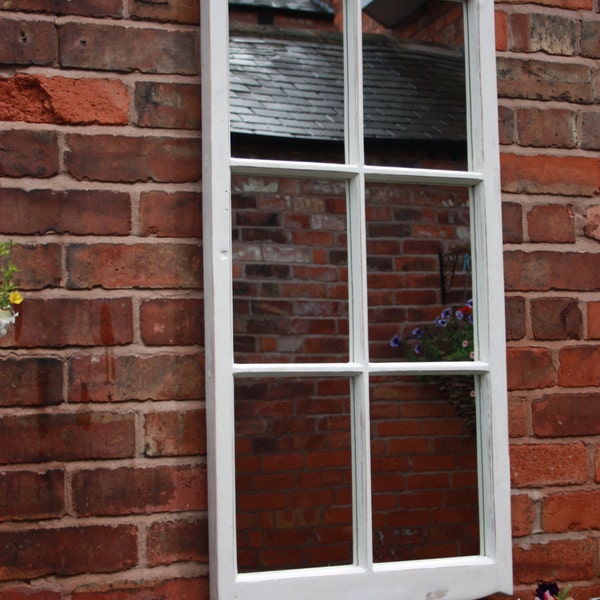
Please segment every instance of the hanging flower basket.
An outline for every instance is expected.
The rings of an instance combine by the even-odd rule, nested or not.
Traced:
[[[463,422],[467,430],[471,435],[475,436],[477,431],[476,408],[476,402],[474,384],[472,378],[463,376],[449,376],[445,377],[436,378],[439,387],[450,403],[456,414]]]

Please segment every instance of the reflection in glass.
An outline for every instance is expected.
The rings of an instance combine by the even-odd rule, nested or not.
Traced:
[[[383,562],[479,555],[479,521],[474,378],[465,376],[413,378],[376,377],[371,379],[370,398],[371,422],[373,541],[375,562]]]
[[[350,419],[350,385],[347,379],[237,379],[235,389],[237,540],[238,570],[245,572],[351,564],[353,560],[352,529],[352,503]]]
[[[393,0],[373,0],[365,3],[363,50],[365,155],[367,164],[424,168],[467,169],[467,134],[463,7],[461,3],[443,0],[413,0],[409,2],[397,2]]]
[[[459,187],[368,183],[366,190],[367,272],[369,315],[369,348],[371,361],[438,360],[469,360],[474,358],[473,334],[470,211],[469,190]],[[440,351],[436,353],[426,353],[427,339],[437,337],[434,341]]]
[[[236,362],[336,362],[348,360],[348,302],[346,206],[345,183],[334,181],[267,177],[248,177],[238,175],[233,178],[232,186],[234,349]]]

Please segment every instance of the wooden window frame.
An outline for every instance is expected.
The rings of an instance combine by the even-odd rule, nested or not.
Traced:
[[[205,272],[206,382],[211,599],[216,600],[337,600],[440,598],[447,600],[470,600],[497,592],[512,593],[510,498],[501,216],[493,0],[465,0],[469,159],[468,171],[452,171],[368,166],[364,164],[361,91],[360,0],[345,0],[344,31],[357,33],[345,36],[346,62],[346,114],[360,117],[346,120],[346,163],[340,164],[241,159],[230,156],[228,72],[228,4],[226,0],[201,0],[202,62],[204,266]],[[238,574],[236,562],[234,439],[234,377],[244,377],[344,376],[353,378],[353,453],[355,561],[354,565]],[[282,364],[235,364],[233,356],[231,202],[231,174],[326,178],[346,181],[352,240],[349,244],[351,315],[351,354],[348,363]],[[478,376],[478,440],[481,555],[375,564],[371,556],[368,383],[370,375],[409,375],[413,374],[458,374]],[[367,182],[380,182],[464,186],[470,189],[475,281],[477,356],[474,362],[424,363],[370,363],[368,359],[364,188]]]

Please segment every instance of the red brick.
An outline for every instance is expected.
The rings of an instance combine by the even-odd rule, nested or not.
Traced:
[[[534,340],[554,340],[581,339],[583,331],[583,319],[577,300],[570,298],[552,298],[533,299],[530,304],[531,310],[531,318]]]
[[[526,327],[525,322],[526,314],[525,299],[521,297],[507,297],[505,300],[506,326],[506,340],[518,340],[523,338],[526,333]]]
[[[206,478],[203,466],[199,464],[192,465],[176,465],[142,468],[99,469],[78,471],[73,476],[72,482],[74,511],[80,516],[119,515],[144,514],[158,512],[174,512],[206,509]]]
[[[62,278],[62,267],[61,246],[57,244],[19,245],[14,247],[12,254],[13,260],[19,270],[14,278],[20,290],[37,290],[60,285]]]
[[[2,226],[3,231],[8,234],[27,234],[70,233],[76,235],[125,235],[130,232],[131,220],[131,211],[129,194],[117,192],[86,190],[65,190],[61,191],[47,190],[37,190],[27,191],[11,188],[1,188],[0,193],[0,211],[3,215]]]
[[[79,412],[75,414],[56,413],[52,414],[41,413],[36,414],[4,416],[0,418],[0,464],[11,464],[68,460],[104,459],[133,457],[135,450],[134,427],[134,414],[120,415],[105,413]]]
[[[201,96],[199,85],[155,82],[137,82],[135,89],[135,105],[138,115],[137,124],[143,127],[167,128],[174,129],[197,130],[201,129],[201,108],[200,104]]]
[[[558,204],[552,205],[533,206],[527,214],[527,219],[529,238],[531,242],[570,243],[574,243],[576,239],[574,224],[574,215],[572,207]]]
[[[149,566],[164,565],[182,561],[208,562],[208,528],[206,516],[191,520],[180,520],[156,523],[149,528],[147,534],[147,553]]]
[[[518,143],[522,146],[545,147],[574,148],[577,144],[577,124],[576,113],[568,110],[554,109],[523,108],[516,111],[516,127],[518,134]]]
[[[509,18],[511,37],[510,50],[520,52],[545,52],[549,54],[571,56],[577,54],[578,44],[578,25],[577,20],[561,16],[531,13],[533,14],[512,14]]]
[[[588,150],[600,150],[600,112],[582,111],[581,114],[581,148]]]
[[[530,423],[530,404],[527,398],[517,397],[513,397],[512,394],[509,398],[508,408],[509,412],[509,435],[512,437],[522,437],[528,434]]]
[[[61,66],[81,69],[152,73],[192,75],[199,73],[199,51],[198,32],[126,27],[125,26],[70,22],[59,26],[59,57]]]
[[[208,583],[207,578],[182,578],[163,581],[139,581],[121,582],[101,585],[97,584],[84,585],[75,589],[72,595],[72,600],[209,600]]]
[[[502,202],[502,211],[503,241],[506,243],[521,243],[523,240],[523,223],[522,208],[520,204],[508,202]]]
[[[558,156],[501,154],[502,190],[514,193],[540,193],[593,196],[600,191],[600,179],[598,175],[600,167],[600,158],[581,156]]]
[[[203,324],[203,306],[201,300],[195,299],[152,300],[142,303],[141,310],[141,330],[142,340],[148,345],[179,345],[202,344],[204,339]]]
[[[495,33],[496,51],[503,51],[507,50],[507,14],[498,10],[496,10],[494,15],[495,19]]]
[[[120,18],[122,15],[122,0],[79,0],[75,3],[70,0],[10,0],[10,6],[11,10],[27,12],[38,12],[61,15],[75,15],[91,17],[107,17]]]
[[[499,143],[508,145],[514,143],[515,139],[515,111],[511,108],[503,106],[498,106],[499,116]]]
[[[546,6],[555,7],[568,10],[591,10],[593,7],[593,0],[536,0],[535,4]],[[512,4],[531,4],[531,0],[507,0]]]
[[[0,513],[0,521],[15,521],[44,519],[54,517],[60,517],[65,513],[64,496],[64,472],[60,470],[50,470],[43,473],[24,471],[12,471],[0,473],[0,498],[3,498],[3,507]]]
[[[91,300],[66,298],[46,300],[29,299],[18,307],[19,316],[14,331],[0,341],[0,346],[17,345],[21,347],[44,347],[93,346],[97,345],[110,346],[130,343],[133,339],[133,312],[131,299],[95,299]]]
[[[525,494],[512,495],[511,502],[512,537],[521,537],[531,534],[535,515],[535,507],[533,501]]]
[[[587,322],[588,332],[586,337],[589,339],[600,339],[600,302],[592,302],[587,302]]]
[[[132,18],[156,21],[169,21],[199,25],[199,3],[188,0],[176,0],[168,3],[160,2],[141,2],[138,0],[129,0],[129,7]]]
[[[531,252],[509,251],[504,253],[505,276],[505,288],[510,291],[559,290],[592,291],[600,289],[600,262],[597,254],[590,254],[582,252],[557,252],[539,251]]]
[[[16,587],[4,587],[0,588],[0,592],[2,595],[2,600],[62,600],[63,597],[62,592],[45,589],[41,589],[37,587],[26,587],[20,585]]]
[[[571,540],[564,539],[540,543],[526,544],[522,547],[517,545],[513,549],[514,576],[516,581],[522,583],[530,583],[534,588],[536,583],[542,580],[564,581],[583,580],[593,578],[595,549],[593,540]]]
[[[206,455],[205,412],[201,409],[196,410],[159,412],[147,414],[145,418],[144,429],[144,454],[151,457],[166,456]]]
[[[197,355],[181,355],[177,354],[161,355],[155,353],[150,356],[101,356],[75,355],[70,360],[69,387],[69,401],[74,402],[115,402],[135,400],[171,400],[198,399],[204,396],[203,364]]]
[[[68,149],[65,156],[67,170],[75,179],[132,183],[137,181],[176,182],[193,182],[199,179],[201,171],[201,145],[199,139],[189,138],[143,137],[111,136],[107,135],[97,136],[71,134],[67,136]],[[97,148],[102,148],[100,154]]]
[[[17,177],[23,177],[28,176],[42,178],[52,177],[58,173],[58,149],[56,133],[47,131],[6,130],[0,133],[0,176]]]
[[[549,532],[564,532],[600,529],[600,490],[593,491],[582,491],[549,495],[543,500],[541,518],[544,531]]]
[[[600,58],[600,23],[596,20],[590,20],[586,19],[581,21],[581,28],[580,51],[582,56],[593,58]]]
[[[201,288],[201,268],[202,256],[197,244],[166,244],[148,243],[131,245],[119,244],[75,244],[68,247],[67,252],[68,287],[72,289],[87,289],[100,286],[106,289],[129,288]]]
[[[56,46],[55,42],[56,32],[55,25],[49,21],[17,20],[1,19],[0,24],[0,54],[3,64],[34,65],[52,65],[56,59]]]
[[[578,436],[600,435],[600,394],[548,394],[533,403],[533,427],[535,435],[542,437]]]
[[[2,568],[0,572],[0,580],[27,579],[49,575],[66,576],[87,573],[98,573],[115,572],[134,566],[137,562],[137,531],[133,525],[100,526],[70,527],[48,529],[35,528],[27,530],[11,531],[0,531],[0,549],[2,557]]]
[[[63,363],[61,359],[55,358],[7,358],[0,361],[0,406],[39,406],[59,404],[63,399]]]
[[[193,192],[178,192],[170,193],[158,191],[144,192],[140,197],[140,225],[142,234],[149,236],[187,238],[196,238],[201,237],[202,227],[202,210],[201,195]]]
[[[541,487],[553,485],[583,484],[587,479],[587,457],[586,448],[583,443],[573,443],[571,444],[536,444],[512,445],[510,449],[511,461],[511,478],[513,487],[517,488],[530,487]]]
[[[546,348],[509,348],[507,354],[508,390],[536,389],[550,387],[556,384],[556,372],[552,362],[551,356]]]
[[[577,346],[573,347],[564,348],[560,351],[559,358],[560,364],[558,374],[558,381],[559,385],[567,387],[575,387],[600,386],[600,346]]]
[[[592,80],[592,73],[588,65],[571,62],[567,63],[561,63],[527,59],[498,57],[497,62],[498,84],[499,97],[510,98],[524,98],[538,100],[557,100],[581,103],[592,103],[594,99]]]

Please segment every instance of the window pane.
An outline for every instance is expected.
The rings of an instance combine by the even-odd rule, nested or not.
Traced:
[[[472,376],[421,378],[392,378],[376,377],[371,379],[370,398],[372,426],[372,492],[374,560],[380,562],[475,555],[479,554],[479,520],[475,418],[475,382]]]
[[[350,564],[353,560],[352,531],[352,505],[350,415],[350,385],[347,379],[285,379],[242,379],[236,381],[235,392],[236,473],[238,570],[244,572]]]
[[[369,183],[366,188],[367,268],[369,315],[369,350],[372,361],[437,360],[468,360],[474,358],[473,336],[470,210],[469,191],[465,188],[449,186],[398,185],[382,183]]]
[[[232,155],[236,157],[337,162],[344,162],[344,113],[343,44],[339,28],[342,21],[341,14],[334,15],[332,10],[324,3],[313,3],[311,16],[302,11],[281,11],[283,15],[272,14],[277,20],[274,27],[254,22],[250,25],[239,11],[230,11],[230,87]]]
[[[411,0],[405,3],[394,0],[372,0],[364,6],[363,67],[364,89],[364,126],[366,162],[370,164],[426,168],[467,169],[467,134],[463,7],[461,3],[442,0]]]
[[[232,181],[234,343],[235,362],[335,362],[348,360],[348,296],[347,263],[346,183],[322,180],[237,176]]]

